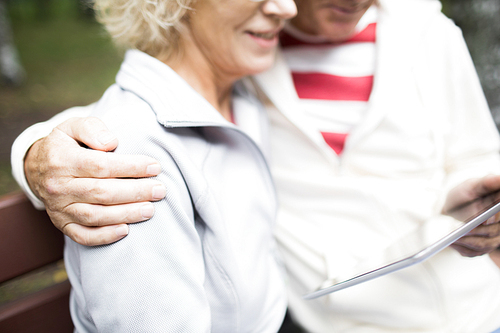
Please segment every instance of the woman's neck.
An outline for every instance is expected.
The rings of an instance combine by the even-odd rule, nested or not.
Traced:
[[[195,45],[191,45],[193,40],[185,38],[181,50],[165,59],[159,58],[186,81],[190,86],[202,96],[228,121],[232,121],[232,106],[231,99],[232,87],[234,83],[238,78],[233,78],[226,75],[213,66],[203,55]]]

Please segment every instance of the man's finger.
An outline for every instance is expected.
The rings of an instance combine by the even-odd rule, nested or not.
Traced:
[[[110,206],[95,205],[79,203],[72,204],[64,209],[65,218],[79,224],[90,227],[98,227],[110,225],[141,222],[151,218],[154,214],[154,205],[150,202],[142,202],[140,203],[126,204]]]
[[[129,155],[103,152],[78,147],[78,151],[74,152],[78,154],[79,158],[71,159],[76,163],[71,166],[71,176],[79,178],[136,178],[156,176],[161,172],[161,166],[156,160],[150,157],[142,155]]]
[[[476,251],[471,249],[467,247],[462,246],[457,244],[454,244],[450,246],[454,249],[462,255],[462,256],[467,257],[474,257],[479,256],[484,254],[486,253]]]
[[[66,225],[62,231],[69,237],[74,241],[82,245],[91,246],[110,244],[119,240],[126,236],[128,233],[128,226],[125,224],[101,227],[88,227],[79,225],[75,223],[71,223]]]
[[[65,197],[65,201],[69,203],[85,203],[105,205],[117,205],[121,204],[151,201],[157,201],[163,199],[166,194],[166,189],[163,183],[153,179],[105,179],[83,178],[75,178],[68,181],[68,184],[63,185],[61,191],[64,191],[64,187],[71,188],[71,192]]]
[[[495,238],[500,236],[500,223],[493,223],[495,224],[481,225],[475,228],[468,233],[468,236],[479,236],[487,238]]]
[[[475,256],[484,254],[490,252],[494,250],[499,247],[500,241],[500,237],[489,238],[485,237],[473,236],[466,236],[453,243],[452,247],[458,250],[462,255],[469,256]]]
[[[106,126],[100,119],[93,117],[88,117],[84,118],[72,118],[59,125],[57,128],[75,140],[95,150],[108,151],[114,150],[117,146],[118,140],[116,137]]]
[[[473,196],[475,197],[479,197],[484,196],[493,192],[500,190],[500,176],[496,175],[489,175],[477,180],[477,181],[476,187],[475,185],[474,190]]]

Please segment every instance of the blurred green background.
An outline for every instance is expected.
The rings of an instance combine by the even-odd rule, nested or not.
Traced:
[[[106,88],[112,83],[122,58],[100,25],[96,23],[91,13],[77,0],[15,0],[7,2],[14,39],[22,65],[26,73],[25,81],[18,87],[12,87],[4,84],[0,86],[0,195],[18,189],[11,176],[10,163],[10,148],[15,137],[31,124],[45,119],[71,106],[88,104],[98,100]]]
[[[45,119],[69,107],[77,105],[85,105],[97,100],[113,81],[123,56],[114,47],[104,31],[93,18],[92,13],[80,0],[0,0],[6,3],[12,27],[15,42],[26,77],[24,83],[18,87],[12,87],[0,84],[0,195],[16,190],[17,186],[11,177],[10,162],[10,148],[14,139],[24,129],[34,123]],[[500,19],[500,0],[442,0],[444,12],[462,28],[483,84],[484,89],[496,121],[500,125]]]

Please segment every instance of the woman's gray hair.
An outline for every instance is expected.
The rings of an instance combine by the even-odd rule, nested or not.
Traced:
[[[190,10],[190,5],[196,0],[94,0],[94,7],[96,14],[97,20],[104,25],[106,29],[118,46],[126,48],[135,48],[157,58],[161,53],[167,55],[178,48],[179,38],[179,34],[182,28],[182,20],[188,10]]]

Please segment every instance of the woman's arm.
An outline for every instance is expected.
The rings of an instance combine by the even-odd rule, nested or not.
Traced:
[[[74,285],[76,300],[76,304],[87,304],[84,313],[90,316],[98,331],[115,332],[208,332],[210,328],[210,310],[203,286],[205,278],[201,241],[195,227],[194,214],[189,193],[182,176],[171,158],[166,163],[163,157],[162,164],[165,171],[156,178],[169,188],[167,195],[168,201],[164,200],[155,203],[156,214],[149,222],[130,225],[130,234],[119,242],[110,245],[98,247],[87,247],[71,242],[68,247],[66,257],[70,279],[78,279],[80,284]],[[78,266],[77,271],[73,269],[74,265]]]

